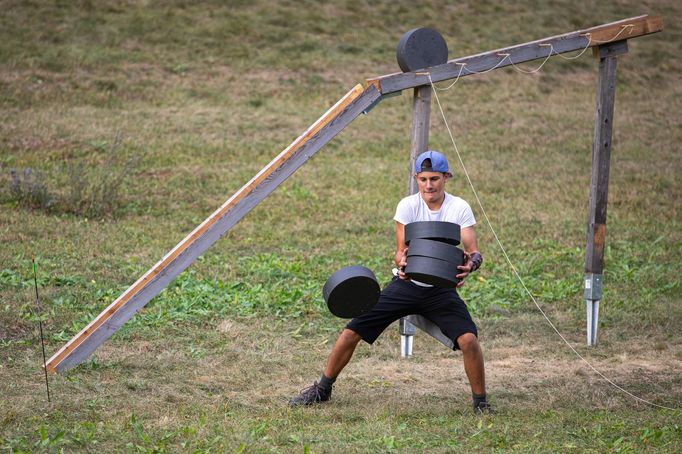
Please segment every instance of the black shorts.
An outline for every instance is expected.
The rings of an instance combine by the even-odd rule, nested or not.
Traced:
[[[472,333],[477,336],[477,329],[469,313],[465,304],[454,288],[422,287],[410,282],[395,277],[381,292],[378,302],[371,311],[351,320],[346,327],[360,335],[367,343],[372,344],[389,325],[400,318],[414,314],[421,315],[437,325],[446,336],[454,342],[454,349],[458,349],[457,338],[466,333]]]

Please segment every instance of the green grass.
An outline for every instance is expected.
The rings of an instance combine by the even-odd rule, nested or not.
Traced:
[[[350,263],[368,265],[383,283],[390,279],[395,205],[405,192],[412,93],[389,99],[351,125],[253,211],[78,368],[50,379],[54,403],[45,404],[30,258],[37,256],[47,353],[51,355],[276,155],[350,88],[365,78],[397,71],[394,50],[401,33],[416,26],[433,26],[446,37],[452,58],[650,12],[663,16],[665,32],[629,41],[630,54],[619,60],[608,214],[605,283],[597,348],[584,347],[583,259],[597,68],[589,53],[574,61],[551,59],[538,74],[528,77],[509,68],[460,80],[453,90],[438,92],[464,160],[491,221],[526,285],[569,341],[613,381],[658,405],[682,407],[682,318],[680,282],[680,108],[682,104],[680,6],[674,1],[659,1],[646,12],[638,2],[421,2],[419,8],[403,1],[255,2],[0,2],[0,308],[0,451],[353,452],[551,451],[676,452],[682,439],[680,413],[641,405],[605,384],[569,351],[546,324],[509,269],[463,177],[435,102],[432,109],[430,144],[449,155],[456,177],[447,187],[473,204],[485,265],[461,291],[480,328],[492,401],[499,411],[493,418],[477,419],[469,414],[469,393],[460,358],[425,336],[417,336],[414,359],[399,361],[397,329],[391,328],[372,348],[362,345],[335,387],[333,402],[320,408],[288,410],[286,399],[317,377],[343,321],[328,313],[320,291],[329,274]],[[12,195],[10,170],[30,168],[42,177],[33,199]],[[47,195],[54,198],[47,208],[39,201]]]

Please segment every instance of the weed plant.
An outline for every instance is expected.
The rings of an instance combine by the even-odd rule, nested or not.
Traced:
[[[9,201],[14,203],[20,207],[49,209],[54,203],[56,197],[49,192],[42,173],[36,172],[30,168],[25,168],[20,172],[15,169],[10,169],[9,173],[10,177],[9,186]]]
[[[113,218],[121,214],[125,205],[125,185],[140,160],[136,155],[124,159],[119,151],[120,143],[119,133],[111,146],[106,143],[97,147],[106,155],[102,163],[87,163],[84,158],[74,158],[66,160],[62,165],[51,168],[50,175],[46,176],[44,172],[26,168],[19,172],[15,169],[9,169],[9,180],[5,198],[7,203],[19,209],[26,208],[43,210],[48,213],[63,214],[71,214],[92,219]]]
[[[100,146],[105,154],[104,161],[93,166],[88,166],[82,161],[70,161],[66,163],[64,171],[68,177],[66,190],[60,204],[60,209],[64,212],[92,218],[113,217],[118,214],[124,208],[125,184],[139,162],[139,158],[135,155],[128,158],[122,158],[120,154],[121,138],[120,132],[117,132],[115,139],[109,147],[106,142]]]

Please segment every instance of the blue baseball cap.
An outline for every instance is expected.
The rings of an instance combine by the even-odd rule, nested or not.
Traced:
[[[440,172],[446,174],[450,177],[453,175],[449,172],[449,166],[446,158],[441,152],[430,150],[420,154],[415,161],[415,173],[419,173],[423,171]]]

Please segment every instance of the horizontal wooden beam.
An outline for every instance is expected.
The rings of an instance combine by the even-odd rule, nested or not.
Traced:
[[[364,88],[360,84],[351,90],[245,185],[176,246],[47,361],[46,366],[49,372],[62,372],[79,364],[90,356],[94,351],[196,259],[296,170],[381,96],[374,86]]]
[[[374,85],[384,95],[431,83],[427,74],[430,74],[432,82],[437,82],[471,75],[486,71],[547,57],[552,55],[575,51],[617,41],[625,40],[661,31],[663,27],[661,18],[644,15],[611,23],[508,47],[450,60],[446,63],[419,71],[404,73],[397,73],[366,79],[366,86]]]

